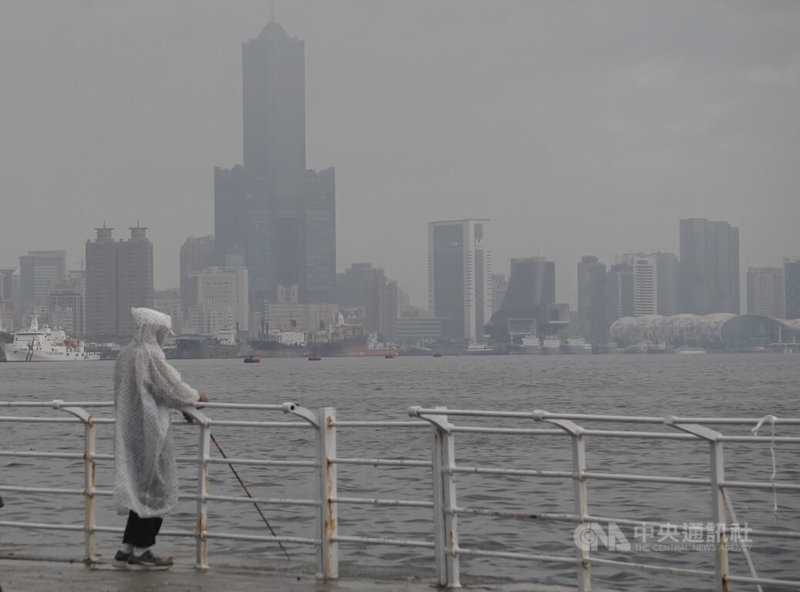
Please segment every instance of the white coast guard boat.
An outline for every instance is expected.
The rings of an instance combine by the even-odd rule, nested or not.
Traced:
[[[34,361],[79,361],[100,360],[100,352],[85,352],[83,343],[68,337],[62,329],[53,329],[47,326],[39,327],[37,317],[33,316],[28,330],[15,333],[12,343],[3,344],[7,362],[21,361],[25,362]]]

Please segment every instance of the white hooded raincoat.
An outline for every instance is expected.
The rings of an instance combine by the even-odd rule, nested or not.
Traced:
[[[178,496],[177,478],[172,439],[170,410],[191,405],[199,400],[199,393],[184,382],[177,370],[168,364],[159,342],[170,330],[171,320],[168,315],[147,308],[131,308],[136,327],[134,341],[119,352],[114,371],[114,386],[116,419],[115,440],[116,469],[114,499],[118,510],[122,515],[133,509],[141,518],[163,517],[177,506]]]

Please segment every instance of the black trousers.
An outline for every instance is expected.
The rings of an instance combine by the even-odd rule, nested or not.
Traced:
[[[147,518],[141,518],[132,509],[129,513],[127,522],[123,537],[123,543],[128,543],[136,547],[152,547],[155,543],[156,537],[162,525],[163,519],[159,517]]]

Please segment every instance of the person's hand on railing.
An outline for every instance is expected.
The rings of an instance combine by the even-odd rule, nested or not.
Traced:
[[[200,392],[198,402],[201,403],[208,402],[208,399],[206,395]],[[185,412],[182,412],[184,417],[188,423],[193,423],[193,418]],[[199,409],[203,407],[202,405],[198,405],[195,407]]]

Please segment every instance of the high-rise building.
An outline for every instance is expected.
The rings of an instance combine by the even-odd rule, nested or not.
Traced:
[[[580,334],[590,343],[605,343],[609,325],[608,320],[608,294],[606,265],[594,256],[583,256],[578,264],[578,321]]]
[[[17,300],[18,299],[19,285],[19,275],[15,269],[0,269],[0,331],[5,331],[12,332],[16,329],[14,297],[15,293],[14,285],[16,285]]]
[[[87,239],[85,247],[86,277],[86,292],[85,296],[86,316],[86,336],[113,336],[118,334],[117,315],[117,252],[116,243],[112,236],[113,228],[105,227],[96,228],[96,238],[93,242]]]
[[[498,342],[508,342],[516,334],[534,332],[542,337],[548,332],[551,320],[549,312],[555,304],[555,263],[542,257],[528,257],[526,258],[511,258],[508,286],[500,310],[491,317],[490,328],[492,339]]]
[[[785,319],[800,319],[800,259],[784,258],[784,264],[785,296]]]
[[[749,268],[746,275],[747,287],[747,313],[781,319],[785,317],[785,292],[784,269],[775,267]]]
[[[669,316],[677,314],[678,310],[678,289],[679,265],[677,257],[671,253],[656,253],[652,254],[632,254],[623,256],[623,260],[630,265],[633,275],[633,316],[650,315],[654,314]]]
[[[15,269],[11,268],[0,269],[0,301],[7,302],[13,302],[13,277],[16,271]]]
[[[95,241],[87,240],[85,248],[86,271],[85,318],[87,336],[129,336],[133,334],[133,321],[130,311],[130,307],[153,307],[153,247],[146,235],[146,227],[130,227],[131,236],[128,240],[114,241],[112,234],[113,228],[96,228],[97,235]]]
[[[181,247],[179,256],[180,276],[180,282],[179,287],[182,311],[185,319],[189,308],[192,303],[192,295],[189,288],[189,276],[206,268],[215,266],[216,261],[215,242],[213,236],[198,237],[188,237]]]
[[[611,265],[608,275],[608,303],[609,309],[608,316],[608,320],[610,324],[618,318],[634,315],[634,308],[633,271],[631,264],[623,262]]]
[[[739,314],[740,310],[739,233],[738,229],[725,222],[702,219],[681,219],[680,224],[680,276],[681,312],[703,315],[722,312]]]
[[[438,317],[444,317],[444,334],[446,338],[478,342],[483,341],[484,325],[490,320],[492,307],[491,259],[485,238],[488,220],[480,219],[428,222],[428,276],[429,308]]]
[[[223,330],[233,330],[245,332],[249,330],[248,275],[246,268],[228,268],[210,267],[190,274],[187,284],[191,302],[189,309],[189,327],[193,332],[213,335]]]
[[[508,278],[503,274],[492,274],[492,314],[499,311],[501,309],[508,287]]]
[[[65,286],[51,290],[49,297],[49,316],[50,325],[61,328],[69,335],[77,337],[83,337],[84,333],[84,317],[83,294],[75,287]]]
[[[53,251],[32,251],[20,258],[20,314],[25,315],[47,315],[50,291],[62,283],[66,277],[66,252],[61,250]]]
[[[146,227],[130,227],[130,239],[117,243],[117,309],[118,335],[134,335],[134,322],[130,312],[131,307],[153,307],[153,246],[151,242],[146,236]]]
[[[336,299],[335,173],[333,168],[320,171],[307,170],[305,148],[305,70],[303,41],[290,37],[278,23],[269,22],[257,37],[242,45],[244,166],[237,165],[231,169],[216,168],[214,174],[216,263],[221,266],[244,264],[249,271],[250,303],[254,311],[264,310],[265,303],[276,303],[286,294],[296,294],[299,304],[334,303]]]
[[[361,312],[358,317],[362,321],[365,332],[378,334],[383,341],[392,341],[396,338],[398,309],[397,283],[387,279],[383,269],[375,268],[369,263],[355,263],[338,277],[337,283],[338,299],[338,305],[342,308],[357,309]]]

